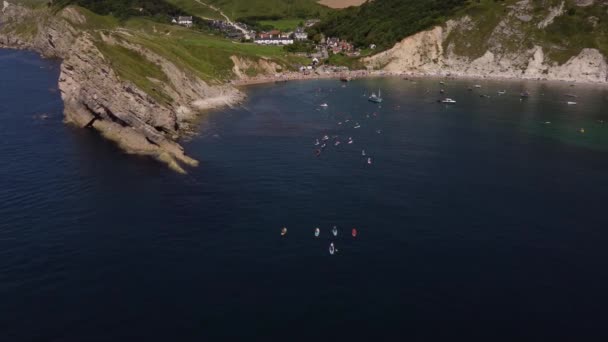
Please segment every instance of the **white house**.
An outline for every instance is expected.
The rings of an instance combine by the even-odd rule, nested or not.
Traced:
[[[193,23],[193,21],[192,16],[179,16],[178,18],[173,20],[173,22],[183,26],[190,27],[192,27]]]
[[[259,37],[254,40],[254,43],[262,45],[290,45],[294,43],[294,40],[291,38],[268,37],[267,37]]]
[[[306,40],[308,39],[308,35],[302,27],[297,27],[294,33],[294,39],[297,40]]]

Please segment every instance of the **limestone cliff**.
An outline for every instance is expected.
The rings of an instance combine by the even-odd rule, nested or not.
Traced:
[[[602,83],[608,82],[608,66],[605,55],[592,44],[586,47],[587,42],[595,43],[594,39],[601,38],[605,35],[598,26],[601,19],[593,14],[606,16],[608,6],[592,1],[532,0],[496,2],[483,8],[481,4],[470,14],[464,14],[432,29],[405,38],[391,49],[365,59],[367,66],[392,72],[402,72],[433,75],[452,75],[456,76],[513,78]],[[587,26],[576,33],[577,27],[562,29],[561,18],[569,25],[577,20]]]
[[[185,172],[183,165],[195,166],[199,162],[187,156],[176,140],[188,131],[188,126],[197,111],[213,106],[236,103],[243,95],[232,87],[218,84],[210,85],[192,73],[145,47],[120,39],[121,32],[83,30],[78,27],[86,24],[87,18],[74,8],[66,8],[57,13],[49,9],[31,9],[4,2],[0,16],[0,48],[32,49],[49,58],[58,58],[62,60],[59,82],[59,87],[64,104],[65,121],[80,126],[97,130],[106,138],[115,142],[128,153],[151,156],[165,163],[178,172]],[[154,97],[130,81],[118,75],[111,60],[99,50],[99,40],[109,46],[117,45],[135,53],[159,68],[166,77],[166,81],[150,80],[156,86],[151,90],[164,96]]]

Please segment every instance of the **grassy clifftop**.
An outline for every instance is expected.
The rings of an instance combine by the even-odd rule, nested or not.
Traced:
[[[166,82],[166,77],[157,65],[140,56],[138,52],[124,47],[126,45],[138,46],[160,56],[187,73],[196,76],[210,84],[221,84],[235,78],[233,57],[253,62],[246,72],[249,77],[269,70],[256,67],[256,62],[263,61],[272,62],[279,70],[291,70],[297,68],[300,62],[304,62],[301,58],[285,53],[280,47],[262,46],[234,42],[212,34],[160,23],[144,18],[132,18],[122,22],[111,16],[100,16],[80,7],[78,11],[86,16],[86,24],[78,24],[81,30],[91,32],[99,49],[110,62],[121,78],[131,81],[143,90],[160,100],[165,100],[165,96],[157,91],[157,82]]]

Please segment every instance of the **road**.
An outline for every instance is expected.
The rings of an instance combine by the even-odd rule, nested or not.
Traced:
[[[225,20],[229,25],[235,28],[243,33],[246,39],[250,39],[249,32],[250,31],[248,31],[239,25],[231,21],[231,19],[226,15],[218,8],[214,6],[203,2],[199,0],[193,0],[196,2],[201,5],[205,6],[219,13]],[[212,20],[214,19],[208,18],[203,18],[208,20]]]

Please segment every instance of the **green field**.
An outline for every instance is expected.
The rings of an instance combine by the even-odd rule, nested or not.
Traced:
[[[224,18],[216,11],[193,0],[167,0],[167,2],[177,6],[190,14],[198,16],[202,18],[206,18],[224,20]],[[209,3],[204,1],[202,2]]]
[[[317,4],[316,0],[200,0],[206,3],[220,9],[232,20],[236,20],[240,18],[257,17],[264,17],[268,18],[272,17],[283,18],[318,18],[332,11],[327,7]],[[206,6],[201,5],[193,0],[166,0],[195,15],[205,17],[219,18],[219,16]]]
[[[271,26],[275,28],[284,32],[292,31],[301,24],[303,23],[303,19],[283,19],[279,20],[262,20],[258,22],[260,25],[265,26]]]

